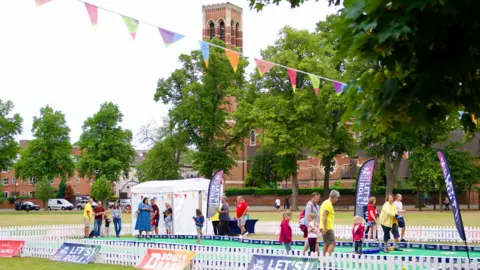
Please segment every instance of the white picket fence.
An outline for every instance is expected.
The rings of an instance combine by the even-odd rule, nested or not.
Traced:
[[[293,251],[288,254],[283,250],[277,249],[214,247],[196,245],[135,242],[111,241],[87,239],[69,239],[57,238],[52,240],[31,239],[27,240],[21,254],[22,257],[51,258],[64,242],[97,245],[101,245],[100,254],[94,263],[128,266],[135,266],[139,264],[148,248],[156,248],[172,250],[189,250],[197,252],[195,258],[191,265],[191,269],[198,270],[213,270],[246,269],[254,253],[260,255],[292,256],[298,258],[302,256],[301,251]],[[319,259],[319,269],[364,269],[387,270],[400,270],[404,269],[415,270],[440,270],[455,269],[476,270],[480,269],[480,263],[477,259],[471,260],[456,258],[409,256],[394,256],[364,255],[360,256],[353,254],[337,253],[330,257],[326,257],[314,255],[310,258]]]
[[[46,237],[78,237],[84,235],[84,228],[82,224],[72,224],[70,225],[50,225],[28,226],[6,227],[0,227],[0,239],[6,239],[7,236],[10,239],[40,239]],[[422,242],[447,242],[451,243],[456,242],[462,242],[455,227],[427,226],[407,226],[406,239],[411,241]],[[271,221],[260,221],[256,223],[255,230],[256,234],[265,235],[279,235],[280,229],[279,222]],[[350,225],[335,225],[335,234],[338,240],[350,240],[352,234]],[[471,243],[480,243],[480,227],[466,227],[465,230],[468,242]],[[121,235],[132,235],[132,225],[128,223],[123,223]],[[291,224],[293,235],[303,235],[297,224]],[[383,239],[383,232],[381,229],[377,231],[379,239]],[[110,235],[114,235],[114,228],[110,226]]]
[[[405,238],[410,241],[423,242],[463,242],[459,237],[456,227],[440,226],[407,226]],[[279,235],[280,231],[280,223],[275,221],[260,221],[256,223],[255,230],[255,234],[274,235]],[[351,240],[352,236],[352,225],[335,225],[335,235],[337,239]],[[468,243],[480,243],[480,227],[464,227]],[[293,223],[291,226],[293,235],[304,235],[297,224]],[[383,239],[383,232],[380,226],[378,229],[378,239]]]

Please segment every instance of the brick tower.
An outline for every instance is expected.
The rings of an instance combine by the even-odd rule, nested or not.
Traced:
[[[242,52],[243,50],[242,28],[243,20],[242,22],[243,9],[231,3],[225,3],[210,5],[205,5],[202,7],[203,15],[203,40],[207,40],[216,37],[225,42],[227,48],[238,47]]]

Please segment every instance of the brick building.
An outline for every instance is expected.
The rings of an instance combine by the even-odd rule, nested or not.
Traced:
[[[203,14],[203,40],[207,40],[216,37],[225,42],[227,48],[238,47],[242,52],[243,48],[242,20],[243,10],[241,8],[228,2],[226,3],[203,6],[202,10]]]

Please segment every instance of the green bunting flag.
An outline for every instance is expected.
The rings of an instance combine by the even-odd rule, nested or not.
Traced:
[[[136,35],[138,29],[139,21],[123,15],[121,15],[127,27],[127,28],[133,39],[135,39]]]
[[[312,74],[309,74],[310,79],[316,95],[318,95],[319,85],[320,85],[320,81],[318,77]]]

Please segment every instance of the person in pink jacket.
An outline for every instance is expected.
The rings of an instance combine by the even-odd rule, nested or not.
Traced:
[[[292,217],[292,213],[290,211],[286,211],[283,215],[283,219],[280,226],[281,228],[279,238],[279,242],[284,244],[287,252],[290,252],[291,250],[292,234],[292,230],[289,224],[289,220],[290,221]]]

